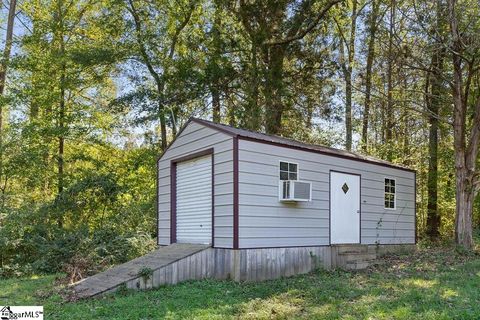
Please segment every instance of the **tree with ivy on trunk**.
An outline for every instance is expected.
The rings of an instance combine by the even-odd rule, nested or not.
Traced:
[[[287,52],[293,42],[301,40],[316,28],[334,5],[343,1],[341,0],[330,0],[325,3],[320,1],[308,0],[297,3],[290,1],[254,1],[240,0],[240,13],[243,24],[250,34],[257,35],[254,39],[259,49],[260,55],[265,66],[263,72],[264,83],[263,90],[265,105],[265,131],[270,134],[279,134],[281,130],[282,117],[285,109],[282,99],[284,95],[284,63]],[[296,12],[291,16],[289,12]]]
[[[480,187],[480,177],[476,163],[478,158],[480,142],[480,85],[477,80],[480,75],[480,22],[478,18],[480,7],[478,2],[468,0],[462,1],[448,0],[448,10],[450,41],[447,42],[451,62],[453,69],[450,85],[453,99],[453,127],[455,162],[456,205],[455,237],[457,243],[468,249],[473,246],[472,224],[473,204]]]

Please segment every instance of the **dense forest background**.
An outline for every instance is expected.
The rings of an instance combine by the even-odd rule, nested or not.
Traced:
[[[79,270],[85,272],[128,260],[155,247],[155,160],[190,116],[196,116],[245,128],[354,151],[405,165],[417,170],[417,222],[419,239],[454,240],[466,248],[472,247],[472,230],[480,226],[477,161],[480,133],[480,4],[472,0],[401,1],[393,0],[174,0],[11,0],[2,2],[3,53],[0,68],[0,276],[13,276],[31,273]]]

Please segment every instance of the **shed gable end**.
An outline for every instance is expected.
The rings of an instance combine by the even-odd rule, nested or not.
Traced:
[[[177,228],[171,225],[172,193],[171,173],[172,163],[178,159],[187,158],[191,155],[212,148],[214,161],[213,166],[214,177],[213,194],[214,228],[213,232],[215,236],[214,240],[215,246],[229,248],[233,245],[233,189],[232,185],[233,177],[233,145],[231,136],[193,121],[189,121],[162,155],[157,161],[158,183],[157,193],[158,209],[157,213],[158,221],[158,245],[171,245],[171,228]]]

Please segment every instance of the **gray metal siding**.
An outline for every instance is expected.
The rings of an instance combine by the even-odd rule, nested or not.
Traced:
[[[329,171],[333,170],[361,174],[361,240],[363,244],[395,244],[415,242],[415,194],[415,186],[414,173],[398,169],[362,162],[250,141],[239,140],[239,248],[323,245],[329,245]],[[312,181],[312,202],[292,204],[278,202],[279,159],[299,163],[299,180]],[[397,210],[384,210],[384,177],[396,178],[397,192]]]
[[[158,194],[159,217],[159,227],[158,232],[160,245],[166,245],[170,244],[170,161],[177,158],[181,157],[213,147],[214,149],[214,182],[215,197],[214,238],[215,246],[229,248],[233,247],[233,148],[233,144],[231,136],[209,128],[195,122],[191,122],[181,133],[166,152],[159,162],[159,182]]]

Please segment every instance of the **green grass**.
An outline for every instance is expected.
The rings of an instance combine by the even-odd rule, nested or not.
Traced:
[[[12,279],[0,281],[0,304],[27,305],[43,305],[48,319],[177,319],[181,318],[212,319],[288,319],[295,318],[330,319],[480,319],[480,256],[445,249],[424,249],[415,254],[389,257],[383,265],[360,272],[330,271],[319,271],[306,275],[260,283],[246,283],[238,284],[228,281],[198,281],[141,292],[128,292],[80,302],[63,302],[54,283],[54,275],[27,279]]]

